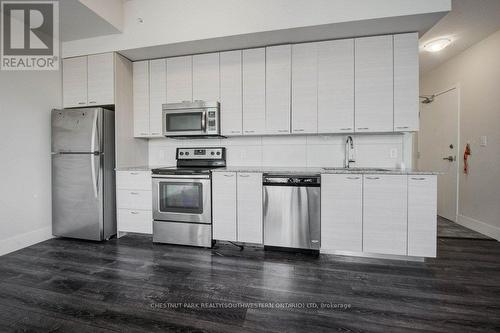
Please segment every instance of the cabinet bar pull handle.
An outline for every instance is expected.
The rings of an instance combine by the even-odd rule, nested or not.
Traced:
[[[339,130],[352,130],[352,128],[342,128]]]
[[[160,135],[160,133],[155,133],[157,132],[153,133],[150,134],[154,135]]]
[[[78,105],[84,105],[86,103],[84,102],[78,102]]]
[[[413,177],[410,179],[415,180],[426,180],[426,178],[420,177],[416,178],[418,177]]]
[[[225,177],[232,177],[235,175],[233,174],[224,174]]]
[[[356,129],[361,130],[367,130],[370,128],[366,127],[359,127]]]
[[[292,131],[297,132],[302,132],[305,130],[303,129],[295,129]]]
[[[374,180],[381,179],[378,177],[366,177],[367,179]]]
[[[139,214],[139,213],[135,211],[131,211],[130,213],[135,215]]]
[[[139,173],[137,172],[130,172],[131,175],[139,175]]]
[[[250,177],[250,175],[248,174],[239,174],[240,177]]]
[[[96,104],[96,101],[89,101],[89,104]]]
[[[360,177],[347,177],[347,179],[354,180],[360,179]]]
[[[395,128],[402,129],[406,129],[410,127],[406,126],[398,126]]]
[[[139,195],[139,193],[137,192],[130,192],[131,195]]]

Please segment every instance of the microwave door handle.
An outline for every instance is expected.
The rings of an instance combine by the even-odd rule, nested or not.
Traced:
[[[202,130],[205,134],[206,131],[207,125],[207,112],[205,111],[203,111],[202,116]]]

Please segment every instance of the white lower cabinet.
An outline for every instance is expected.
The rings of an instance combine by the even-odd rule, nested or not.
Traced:
[[[214,171],[212,180],[213,206],[213,238],[217,240],[245,242],[263,244],[262,198],[262,173],[256,173],[216,172]]]
[[[362,252],[363,218],[362,214],[363,210],[363,176],[359,174],[324,174],[321,178],[321,248],[324,252],[335,251],[341,251]]]
[[[212,192],[213,198],[212,202],[213,226],[213,238],[217,240],[237,241],[237,227],[236,223],[237,219],[236,188],[237,174],[234,172],[214,172],[212,176]]]
[[[437,227],[437,208],[436,204],[437,190],[437,176],[431,175],[410,175],[408,178],[408,255],[412,256],[429,257],[436,257]]]
[[[237,186],[237,212],[238,218],[237,229],[238,241],[261,244],[263,243],[262,188],[262,173],[238,173]]]
[[[126,232],[130,232],[152,234],[152,184],[150,171],[116,171],[117,226],[118,236]]]
[[[363,178],[363,252],[383,254],[407,255],[407,175],[394,175],[366,174]]]

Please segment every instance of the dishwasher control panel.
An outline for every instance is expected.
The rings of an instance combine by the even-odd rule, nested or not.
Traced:
[[[269,175],[265,174],[263,178],[263,184],[273,186],[287,186],[285,185],[294,186],[320,186],[320,176],[306,176],[284,175]]]

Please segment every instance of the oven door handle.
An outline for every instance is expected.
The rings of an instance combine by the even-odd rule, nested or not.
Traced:
[[[152,176],[152,178],[165,179],[210,179],[210,175],[156,175],[156,174]]]

